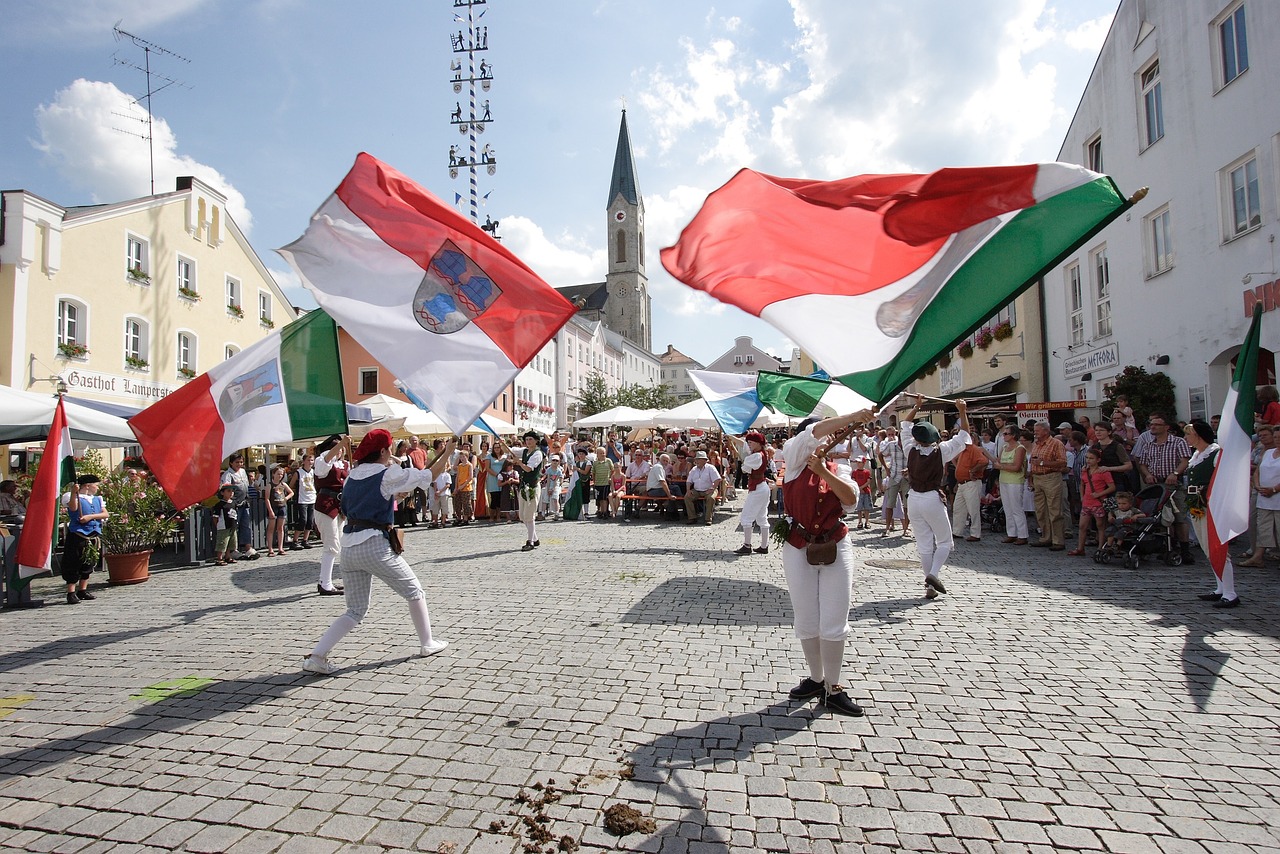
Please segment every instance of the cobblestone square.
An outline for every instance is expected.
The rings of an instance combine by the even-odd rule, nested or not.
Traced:
[[[45,851],[373,851],[500,852],[582,850],[797,852],[929,850],[967,852],[1062,850],[1212,852],[1280,850],[1280,765],[1276,569],[1238,571],[1243,608],[1217,611],[1195,597],[1210,588],[1210,569],[1146,563],[1138,572],[997,542],[958,542],[946,578],[948,596],[924,600],[912,540],[853,530],[858,561],[845,680],[867,716],[839,719],[785,695],[804,672],[778,553],[736,557],[735,518],[722,512],[713,528],[640,521],[551,523],[539,526],[542,547],[526,555],[519,525],[407,532],[407,555],[424,582],[436,632],[452,644],[442,655],[420,659],[403,601],[378,581],[368,619],[332,653],[342,672],[326,679],[301,673],[299,661],[344,605],[316,595],[313,552],[219,567],[157,569],[145,585],[102,590],[95,602],[63,607],[53,580],[35,582],[51,603],[39,610],[5,613],[0,655],[0,848]],[[655,827],[616,837],[604,829],[604,809],[620,802]]]

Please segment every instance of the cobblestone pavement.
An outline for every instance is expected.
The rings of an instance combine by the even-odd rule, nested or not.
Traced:
[[[46,851],[366,851],[501,852],[609,849],[652,851],[1014,851],[1217,852],[1280,850],[1277,569],[1241,570],[1239,610],[1214,610],[1195,597],[1210,588],[1206,566],[1172,569],[1153,562],[1134,572],[998,542],[957,543],[943,598],[925,601],[911,541],[854,530],[858,561],[845,682],[868,711],[864,719],[836,718],[784,695],[803,673],[778,554],[733,557],[740,536],[723,512],[712,529],[643,521],[544,524],[541,549],[523,555],[520,525],[408,532],[408,555],[424,581],[437,633],[452,643],[444,654],[419,660],[405,605],[378,581],[369,617],[331,656],[344,670],[329,679],[302,674],[299,660],[344,605],[315,595],[315,550],[238,566],[160,570],[143,586],[100,590],[97,601],[66,607],[51,580],[36,583],[51,602],[41,610],[0,614],[0,849]],[[621,802],[655,825],[619,838],[603,829],[602,811]]]

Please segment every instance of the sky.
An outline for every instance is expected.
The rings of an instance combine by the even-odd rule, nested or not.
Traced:
[[[482,6],[495,82],[488,94],[493,120],[481,138],[497,152],[498,173],[480,176],[480,193],[491,193],[479,216],[499,219],[502,241],[553,286],[604,281],[607,196],[621,113],[625,107],[645,207],[647,272],[654,303],[653,348],[660,355],[668,343],[705,364],[729,350],[739,335],[786,359],[793,344],[765,323],[677,283],[660,267],[658,250],[673,243],[706,197],[743,166],[786,177],[833,179],[859,174],[1055,160],[1119,0],[643,0],[491,0]],[[295,240],[362,150],[376,155],[447,201],[467,192],[465,172],[452,181],[447,170],[449,145],[466,141],[448,121],[454,106],[449,35],[458,31],[453,0],[385,0],[366,4],[316,0],[0,0],[0,116],[0,189],[24,189],[63,206],[120,201],[150,193],[145,113],[135,101],[145,90],[142,49],[113,35],[115,25],[176,55],[152,52],[153,89],[175,80],[152,97],[157,192],[171,191],[178,175],[196,175],[228,195],[228,209],[286,292],[300,306],[315,304],[274,249]]]

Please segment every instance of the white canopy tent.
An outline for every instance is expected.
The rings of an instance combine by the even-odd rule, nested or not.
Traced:
[[[621,406],[581,418],[574,422],[574,426],[581,428],[608,427],[617,425],[634,427],[643,426],[653,426],[653,416],[661,410],[641,410],[626,406]]]
[[[7,386],[0,386],[0,444],[18,444],[44,441],[47,437],[58,399],[50,395],[24,391]],[[116,447],[137,444],[137,439],[125,420],[75,403],[63,401],[73,441],[97,447]]]
[[[391,431],[399,436],[412,435],[426,436],[437,435],[451,435],[452,431],[434,414],[406,401],[399,400],[384,394],[379,394],[360,400],[360,405],[368,407],[375,418],[385,418],[404,419],[400,431]],[[484,421],[488,424],[500,435],[510,435],[517,432],[517,427],[492,416],[484,416]],[[465,431],[465,435],[490,435],[489,431],[474,423]]]

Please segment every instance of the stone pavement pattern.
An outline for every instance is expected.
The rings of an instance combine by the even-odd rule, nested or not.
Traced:
[[[1280,850],[1280,730],[1277,725],[1280,655],[1274,569],[1240,573],[1244,608],[1216,611],[1194,597],[1208,588],[1209,570],[1147,564],[1137,573],[996,542],[959,543],[946,579],[950,595],[925,601],[911,541],[854,530],[858,565],[845,683],[868,711],[864,719],[836,718],[784,695],[803,673],[778,554],[734,557],[740,536],[724,513],[713,528],[586,522],[543,525],[541,549],[522,555],[519,525],[408,532],[408,555],[423,580],[437,633],[452,642],[445,654],[419,660],[404,603],[377,581],[370,616],[331,656],[344,670],[329,679],[300,673],[300,658],[344,605],[315,595],[315,551],[243,565],[158,571],[144,586],[104,590],[92,604],[62,606],[53,581],[36,582],[51,604],[35,612],[5,612],[0,651],[0,849],[44,851],[370,851],[501,852],[614,849],[669,852],[996,851],[1232,852]],[[625,803],[655,822],[654,830],[615,838],[602,828],[602,810]]]

